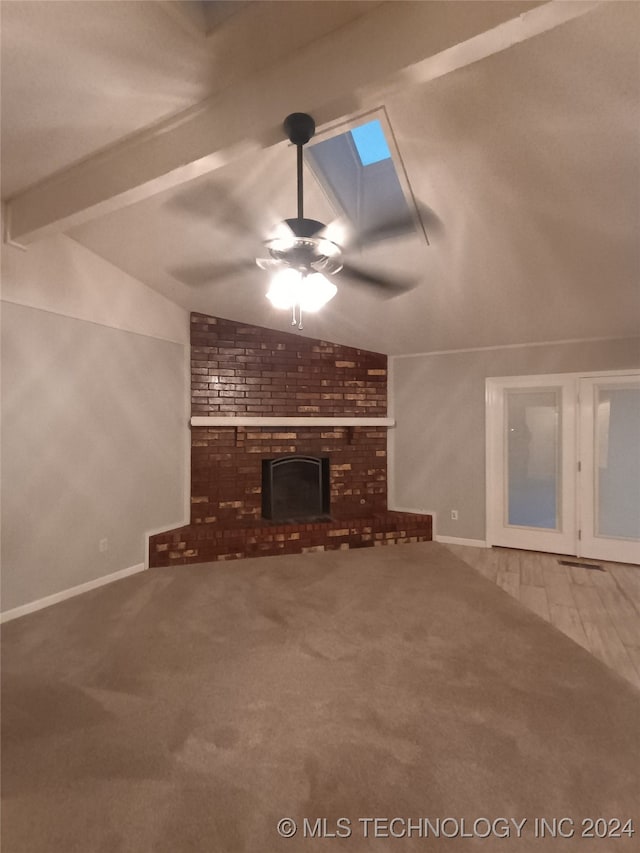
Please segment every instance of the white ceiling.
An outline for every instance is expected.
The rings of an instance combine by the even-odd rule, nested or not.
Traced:
[[[416,238],[386,241],[348,259],[375,272],[406,273],[419,282],[412,292],[385,302],[339,279],[339,294],[320,314],[308,318],[304,334],[391,353],[408,353],[514,343],[638,335],[640,310],[640,4],[609,1],[568,22],[427,81],[379,86],[376,105],[385,106],[413,193],[437,213],[443,228],[430,234],[431,246]],[[261,83],[266,72],[296,57],[302,62],[318,44],[325,52],[340,39],[349,44],[350,26],[366,27],[385,3],[250,3],[217,26],[207,38],[178,25],[175,11],[155,2],[12,2],[2,4],[2,106],[3,192],[4,198],[145,126],[248,80],[257,107],[266,112],[274,92]],[[233,277],[223,267],[234,260],[251,262],[260,251],[261,236],[280,219],[295,216],[295,156],[285,142],[237,153],[228,164],[99,215],[88,216],[67,231],[74,239],[189,309],[287,330],[288,319],[264,300],[266,274],[249,266]],[[327,222],[335,215],[321,191],[307,176],[306,214]],[[289,111],[308,108],[307,94],[318,81],[300,76],[298,98]],[[443,29],[456,16],[469,15],[468,3],[450,3],[440,13]],[[399,20],[420,12],[419,3],[390,3]],[[339,115],[349,118],[372,103],[358,94]],[[380,57],[381,67],[403,60],[390,32],[389,45],[395,56]],[[343,58],[345,78],[359,58],[356,52]],[[331,67],[317,68],[331,87]],[[499,5],[526,10],[536,3]],[[285,117],[273,114],[274,128]],[[238,229],[234,217],[251,227]]]

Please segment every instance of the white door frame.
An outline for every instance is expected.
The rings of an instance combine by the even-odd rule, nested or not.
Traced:
[[[580,528],[581,520],[578,505],[579,450],[581,446],[577,413],[579,379],[612,378],[635,375],[639,372],[637,368],[621,370],[489,377],[485,380],[486,488],[486,539],[488,546],[497,545],[581,556]],[[501,514],[505,474],[502,434],[504,419],[504,389],[511,388],[563,388],[563,395],[569,393],[571,397],[565,399],[562,435],[563,446],[562,471],[563,484],[562,533],[512,526],[506,527]]]

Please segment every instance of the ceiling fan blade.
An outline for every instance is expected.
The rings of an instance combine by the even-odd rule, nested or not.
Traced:
[[[400,278],[388,276],[370,272],[354,266],[351,264],[344,264],[339,275],[347,277],[353,284],[364,285],[373,288],[377,291],[377,295],[386,299],[393,298],[403,294],[413,289],[418,282],[414,279]]]
[[[346,217],[337,217],[325,226],[317,235],[319,238],[326,239],[334,243],[343,248],[350,246],[354,241],[354,230],[352,225]]]
[[[210,284],[222,283],[226,279],[257,269],[255,261],[242,259],[224,263],[217,263],[186,265],[172,268],[168,271],[174,278],[185,284],[198,287]]]
[[[289,223],[295,220],[283,220],[276,223],[268,232],[268,241],[277,239],[290,240],[296,237]]]
[[[420,201],[416,201],[416,208],[420,219],[428,235],[439,236],[444,232],[444,225],[441,219],[432,208]]]
[[[432,208],[421,202],[417,201],[416,208],[418,219],[409,212],[404,216],[394,220],[389,220],[358,234],[355,242],[362,247],[388,239],[398,237],[413,231],[417,228],[423,230],[428,241],[433,238],[443,233],[443,223]]]
[[[167,202],[167,206],[176,211],[226,230],[231,230],[239,234],[245,239],[250,238],[262,240],[257,225],[244,207],[236,201],[228,190],[222,185],[210,181],[198,185],[172,196]]]

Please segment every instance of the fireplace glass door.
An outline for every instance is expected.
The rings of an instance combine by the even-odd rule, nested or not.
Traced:
[[[262,501],[263,517],[276,521],[288,522],[326,518],[329,512],[329,459],[324,457],[290,456],[277,459],[263,460],[262,483]]]

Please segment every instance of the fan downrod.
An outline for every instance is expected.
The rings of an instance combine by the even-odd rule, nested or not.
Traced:
[[[296,112],[291,114],[286,117],[283,123],[283,127],[287,136],[291,143],[297,146],[302,146],[308,143],[315,133],[315,121],[311,116],[305,113]]]

